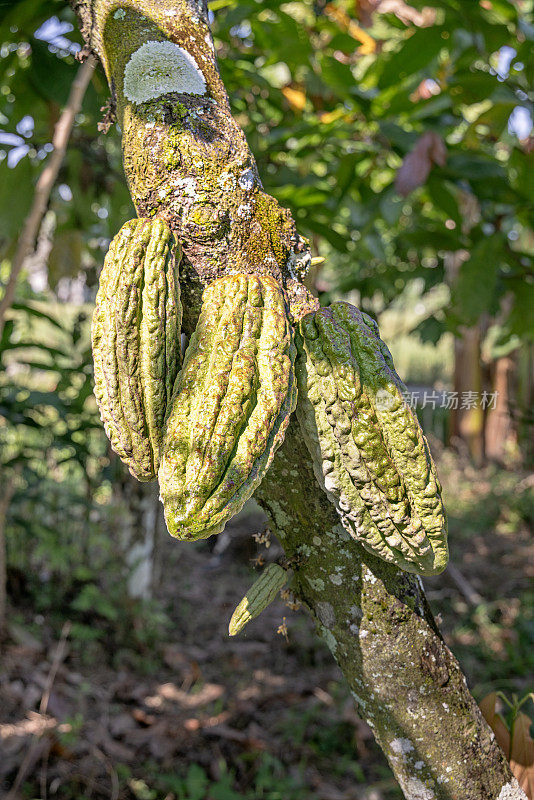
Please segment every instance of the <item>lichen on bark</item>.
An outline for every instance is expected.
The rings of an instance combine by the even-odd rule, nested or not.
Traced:
[[[272,276],[286,288],[294,322],[319,306],[301,282],[310,261],[309,244],[297,231],[290,214],[263,191],[256,165],[242,132],[232,118],[225,88],[219,78],[205,0],[70,0],[78,14],[86,43],[100,56],[117,100],[118,121],[122,130],[125,175],[139,216],[165,219],[183,248],[180,280],[186,332],[191,333],[198,319],[203,289],[216,278],[234,272]],[[272,525],[294,567],[294,590],[316,620],[317,629],[341,667],[362,716],[369,722],[408,800],[525,800],[497,743],[469,691],[458,664],[442,640],[426,602],[420,579],[374,557],[348,535],[314,478],[307,451],[293,419],[286,438],[260,488],[259,499],[272,518]],[[169,92],[138,104],[124,95],[124,71],[133,54],[146,43],[170,41],[189,53],[201,72],[207,90],[200,94]]]

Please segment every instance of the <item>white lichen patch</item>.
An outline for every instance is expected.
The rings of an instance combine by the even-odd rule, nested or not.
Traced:
[[[318,535],[314,535],[312,540],[313,542],[316,546],[320,546],[321,544],[321,539]]]
[[[355,701],[359,705],[363,707],[365,704],[363,700],[357,695],[357,693],[352,690],[350,692],[352,696]]]
[[[196,197],[196,184],[193,178],[179,178],[174,181],[174,184],[182,189],[183,194],[192,198]]]
[[[119,8],[114,12],[113,17],[115,19],[123,19],[126,15],[125,9]]]
[[[407,800],[435,800],[435,793],[423,783],[420,779],[413,777],[404,778],[397,776],[403,792]]]
[[[332,530],[333,538],[337,540],[344,541],[352,541],[350,535],[347,531],[341,524],[336,524],[338,525],[333,526]]]
[[[220,188],[226,191],[230,191],[236,189],[236,181],[235,176],[228,172],[222,172],[218,178],[217,182]]]
[[[324,625],[320,625],[320,634],[323,639],[334,656],[336,652],[337,647],[337,643],[335,638],[331,631],[327,629]]]
[[[396,754],[403,756],[410,752],[414,750],[414,746],[410,740],[406,738],[394,738],[390,743],[391,750]]]
[[[291,524],[291,520],[284,510],[281,504],[277,502],[273,501],[272,504],[272,510],[278,526],[285,529],[287,527]]]
[[[371,585],[374,585],[377,581],[377,579],[373,573],[366,567],[365,570],[365,577]]]
[[[349,629],[353,635],[357,636],[359,633],[359,628],[357,624],[353,623],[349,625]]]
[[[528,800],[528,798],[521,788],[516,778],[512,778],[512,781],[503,786],[496,800]]]
[[[327,602],[319,602],[316,606],[316,610],[318,618],[325,627],[329,629],[333,628],[335,624],[335,613],[333,608],[331,604]]]
[[[251,218],[252,208],[250,204],[241,204],[237,210],[237,214],[239,218],[246,219]]]
[[[149,101],[171,92],[203,95],[206,91],[206,82],[193,56],[181,47],[169,41],[148,41],[135,51],[124,69],[124,94],[131,101],[137,104]]]
[[[320,578],[306,578],[307,581],[313,590],[317,591],[323,591],[325,587],[324,581]]]
[[[343,580],[342,576],[338,574],[331,574],[329,577],[330,581],[335,585],[339,585],[338,586],[342,584]]]

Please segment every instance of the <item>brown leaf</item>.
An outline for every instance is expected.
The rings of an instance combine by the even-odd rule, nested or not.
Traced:
[[[434,132],[427,132],[421,137],[420,141],[425,141],[425,147],[428,141],[428,151],[431,161],[441,167],[445,165],[447,158],[447,150],[444,141],[439,135]]]
[[[426,182],[433,164],[444,166],[447,155],[447,150],[442,138],[433,131],[426,131],[417,141],[413,150],[405,158],[397,174],[395,182],[395,190],[404,197]]]
[[[494,733],[497,741],[499,745],[508,758],[510,751],[510,734],[504,722],[496,710],[497,698],[497,694],[493,692],[484,697],[479,706],[484,717]]]
[[[514,724],[510,760],[510,764],[512,772],[517,779],[521,787],[530,800],[534,800],[534,742],[530,734],[531,720],[526,714],[519,712]]]

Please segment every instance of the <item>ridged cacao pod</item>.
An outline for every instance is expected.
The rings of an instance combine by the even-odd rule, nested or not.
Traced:
[[[160,219],[136,219],[126,223],[112,242],[104,262],[92,325],[92,336],[95,382],[95,394],[106,432],[113,448],[139,481],[151,481],[157,473],[165,412],[180,365],[180,339],[181,309],[177,268],[180,254],[170,229]]]
[[[261,481],[283,439],[290,415],[296,404],[296,384],[294,374],[295,349],[285,293],[277,281],[268,276],[230,275],[217,280],[205,289],[201,313],[184,358],[183,368],[176,382],[165,430],[159,479],[167,526],[172,535],[182,539],[204,538],[222,531],[227,521],[239,511]]]
[[[308,315],[301,320],[297,337],[298,356],[296,366],[299,395],[297,414],[318,481],[337,510],[346,529],[371,552],[409,572],[433,574],[444,570],[448,559],[445,515],[441,498],[441,488],[426,440],[415,415],[405,400],[406,389],[396,372],[388,349],[380,338],[377,323],[346,302],[338,302]]]
[[[286,584],[289,579],[290,573],[277,564],[271,564],[264,571],[247,592],[234,611],[229,624],[229,635],[233,636],[239,633],[251,620],[255,618],[274,601],[278,593]]]

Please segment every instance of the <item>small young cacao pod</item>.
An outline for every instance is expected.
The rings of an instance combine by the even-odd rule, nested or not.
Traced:
[[[296,383],[294,375],[295,348],[284,289],[271,276],[226,275],[205,288],[199,320],[184,357],[184,364],[176,383],[166,421],[159,478],[167,526],[170,533],[180,539],[199,539],[221,532],[229,518],[238,512],[260,483],[284,437],[290,415],[296,404]]]
[[[136,219],[126,223],[112,242],[104,262],[92,323],[92,336],[95,382],[95,394],[106,432],[113,448],[139,481],[153,481],[157,473],[165,412],[180,365],[180,341],[181,309],[177,269],[180,253],[170,229],[161,219]]]
[[[299,393],[297,413],[305,441],[312,457],[315,474],[322,488],[335,506],[346,529],[371,552],[409,572],[433,574],[444,570],[448,558],[445,515],[441,498],[441,488],[426,440],[415,415],[405,400],[406,388],[396,373],[389,350],[380,338],[377,323],[346,302],[337,302],[305,316],[298,325],[296,370]]]
[[[268,566],[247,592],[234,611],[229,624],[229,635],[233,636],[239,633],[245,626],[249,622],[256,617],[275,600],[278,593],[287,583],[291,573],[275,563]]]

